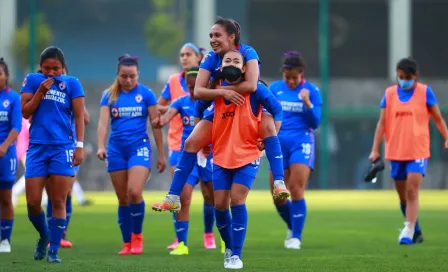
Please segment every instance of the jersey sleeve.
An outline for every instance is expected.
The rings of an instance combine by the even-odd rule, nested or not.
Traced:
[[[322,97],[319,88],[317,86],[313,86],[310,91],[310,100],[313,105],[317,106],[321,106],[323,103]]]
[[[69,98],[74,99],[79,97],[83,97],[85,96],[83,87],[82,87],[81,83],[77,78],[73,78],[70,82],[71,92],[71,97]]]
[[[167,100],[171,100],[170,86],[169,81],[167,81],[161,93],[161,97]]]
[[[257,104],[261,104],[273,117],[275,122],[276,121],[282,121],[283,119],[283,111],[281,105],[273,94],[268,88],[261,84],[259,84],[258,87],[257,91],[251,94],[251,98],[255,97]],[[256,105],[251,105],[253,109]]]
[[[28,74],[25,78],[22,84],[21,88],[20,93],[30,93],[34,94],[37,90],[39,88],[36,88],[34,79],[32,75],[33,74]]]
[[[426,90],[426,103],[428,107],[434,106],[434,105],[438,104],[437,101],[435,94],[432,89],[432,88],[428,86]]]
[[[146,107],[150,107],[151,106],[159,104],[157,103],[157,99],[154,93],[151,89],[148,88],[147,96],[145,100]]]
[[[12,118],[12,122],[11,120],[12,125],[12,129],[16,130],[19,134],[21,132],[22,124],[22,114],[21,109],[20,96],[18,95],[14,95],[14,99],[12,105],[11,104]]]
[[[201,62],[199,67],[213,73],[216,68],[217,64],[217,55],[212,51],[205,56]]]
[[[245,56],[246,62],[250,61],[251,60],[257,60],[259,64],[260,62],[260,60],[258,55],[254,48],[250,47],[248,48],[247,48],[245,52]]]
[[[110,96],[108,90],[105,90],[103,93],[103,95],[100,102],[100,107],[107,106],[109,106],[109,98]]]
[[[385,93],[381,100],[380,104],[380,108],[386,108],[386,95]]]
[[[172,103],[171,103],[170,107],[175,109],[180,113],[181,113],[183,105],[183,103],[184,99],[182,97],[176,100]]]

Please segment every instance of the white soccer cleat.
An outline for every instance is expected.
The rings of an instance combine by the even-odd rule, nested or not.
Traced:
[[[227,248],[226,247],[224,254],[224,268],[228,268],[227,267],[230,262],[231,257],[232,253],[232,250]]]
[[[290,238],[289,240],[285,241],[285,248],[290,249],[297,249],[297,250],[301,248],[301,241],[299,239],[295,238]]]
[[[230,269],[242,269],[243,267],[243,263],[238,256],[235,255],[230,258],[230,261],[225,268]]]
[[[4,239],[6,240],[1,241],[0,244],[0,253],[10,253],[11,251],[11,246],[8,240]]]
[[[401,232],[399,236],[399,244],[404,245],[412,245],[413,243],[414,230],[415,230],[413,226],[412,225],[411,227],[409,222],[406,222],[404,223],[405,227],[401,230]]]
[[[287,230],[287,235],[285,239],[284,244],[285,248],[287,248],[287,245],[289,241],[292,237],[292,230],[287,229],[289,230]]]

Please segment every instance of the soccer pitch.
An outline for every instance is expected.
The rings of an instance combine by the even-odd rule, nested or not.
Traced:
[[[371,271],[448,271],[448,265],[446,261],[448,257],[448,199],[446,191],[423,191],[421,195],[421,213],[420,220],[425,240],[423,244],[411,246],[398,246],[398,229],[404,225],[395,191],[310,191],[306,193],[308,215],[303,238],[302,249],[298,251],[286,250],[283,246],[286,230],[286,226],[277,214],[268,191],[254,191],[249,194],[248,204],[249,216],[248,233],[243,251],[244,271]],[[145,194],[146,204],[146,213],[144,229],[144,253],[139,256],[117,256],[117,252],[121,249],[121,237],[117,222],[117,201],[113,192],[88,194],[95,202],[94,206],[84,207],[74,206],[72,218],[67,235],[74,245],[72,249],[61,249],[62,264],[48,264],[44,261],[33,261],[33,251],[37,238],[37,234],[26,216],[25,199],[21,198],[16,214],[16,220],[12,239],[13,253],[0,255],[0,271],[121,271],[167,271],[171,272],[226,271],[223,267],[223,257],[219,250],[204,250],[203,245],[202,199],[199,192],[195,192],[191,213],[189,241],[190,256],[170,256],[166,248],[173,240],[175,235],[170,213],[154,213],[150,208],[151,204],[163,198],[165,192],[150,192]],[[219,234],[215,227],[216,242],[219,247]]]

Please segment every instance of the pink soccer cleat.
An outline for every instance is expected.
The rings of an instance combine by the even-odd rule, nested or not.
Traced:
[[[133,232],[131,240],[131,254],[135,255],[139,255],[142,253],[143,249],[143,238],[142,234],[134,234]]]
[[[204,233],[204,238],[203,236],[204,242],[204,248],[207,249],[216,249],[216,247],[214,233]]]
[[[123,247],[122,249],[118,254],[118,255],[123,256],[132,254],[131,253],[131,243],[126,243],[122,245],[124,246]]]
[[[177,247],[179,243],[178,244],[178,239],[176,238],[172,244],[167,247],[169,251],[170,250],[173,250]]]

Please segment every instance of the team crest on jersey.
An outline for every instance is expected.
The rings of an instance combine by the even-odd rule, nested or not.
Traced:
[[[111,108],[111,113],[113,117],[118,117],[119,115],[119,113],[118,108]]]
[[[22,84],[22,87],[25,87],[27,82],[27,79],[25,78]]]
[[[139,94],[138,93],[135,97],[136,102],[139,103],[141,102],[143,98],[142,95]]]
[[[201,62],[202,63],[204,63],[206,60],[210,55],[211,54],[208,54],[204,56]]]
[[[61,82],[59,85],[59,89],[62,90],[63,90],[67,87],[66,86],[65,82]]]
[[[8,108],[9,104],[10,106],[10,101],[8,100],[4,100],[3,103],[2,102],[4,108]]]

